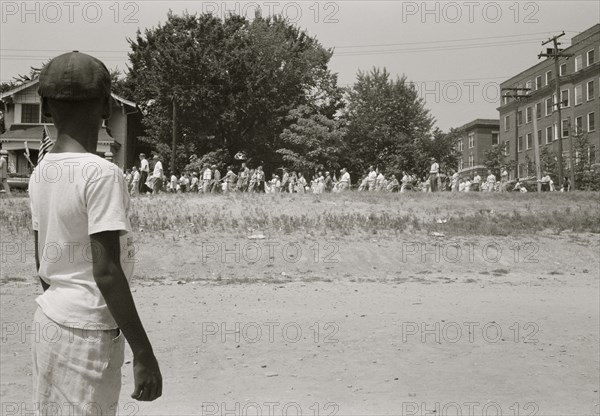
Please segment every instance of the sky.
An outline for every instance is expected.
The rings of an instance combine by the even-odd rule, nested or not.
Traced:
[[[230,11],[251,18],[258,7],[264,15],[281,15],[319,40],[322,45],[335,51],[330,63],[331,70],[337,73],[339,84],[345,86],[354,84],[358,71],[368,71],[374,67],[385,68],[394,77],[406,76],[407,80],[414,83],[436,121],[436,126],[445,131],[452,127],[459,127],[477,118],[498,118],[500,83],[539,62],[537,55],[544,50],[543,41],[564,31],[561,47],[569,47],[571,37],[600,22],[600,0],[551,1],[385,1],[160,1],[61,1],[39,2],[1,1],[0,46],[0,80],[5,82],[20,74],[27,74],[32,66],[37,67],[49,58],[75,49],[98,57],[110,68],[127,69],[128,38],[134,38],[137,30],[155,27],[165,21],[169,9],[177,14],[210,12],[224,18]]]

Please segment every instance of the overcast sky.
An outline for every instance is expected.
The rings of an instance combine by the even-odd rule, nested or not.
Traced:
[[[37,66],[48,58],[73,49],[88,53],[102,59],[109,68],[126,69],[128,45],[125,38],[135,36],[136,30],[155,26],[165,20],[169,9],[176,13],[200,13],[210,11],[223,17],[229,10],[252,17],[258,5],[264,14],[281,14],[320,40],[324,46],[336,48],[329,67],[339,74],[339,84],[350,85],[355,81],[357,72],[375,67],[386,68],[393,76],[405,74],[410,81],[415,82],[441,129],[460,126],[476,118],[498,118],[497,108],[500,82],[537,63],[542,41],[565,30],[562,46],[568,46],[574,35],[600,22],[600,1],[468,1],[446,2],[398,1],[265,1],[252,2],[242,1],[168,1],[80,1],[34,2],[2,1],[2,22],[0,26],[0,44],[1,52],[0,79],[5,82],[18,74],[27,74],[31,66]]]

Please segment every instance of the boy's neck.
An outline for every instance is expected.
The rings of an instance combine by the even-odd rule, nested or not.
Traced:
[[[91,128],[86,131],[83,129],[79,129],[76,134],[69,131],[59,130],[58,131],[57,139],[55,144],[49,153],[63,153],[67,152],[76,153],[90,153],[95,154],[97,149],[98,137],[98,132],[97,128]]]

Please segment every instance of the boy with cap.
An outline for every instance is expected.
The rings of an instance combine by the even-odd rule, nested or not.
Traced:
[[[95,154],[102,120],[110,118],[110,75],[103,63],[89,55],[73,52],[54,57],[41,71],[38,91],[42,98],[42,112],[52,118],[57,130],[56,144],[35,169],[29,185],[36,254],[36,265],[44,292],[36,300],[38,308],[34,316],[34,328],[58,327],[58,336],[40,337],[32,344],[34,403],[38,410],[68,402],[73,414],[82,414],[92,406],[99,415],[116,415],[121,384],[121,368],[124,358],[124,336],[132,349],[135,388],[131,398],[151,402],[162,395],[162,377],[152,347],[138,315],[128,282],[133,270],[133,242],[128,215],[130,202],[121,169]],[[65,248],[59,256],[47,254],[48,246]],[[58,175],[43,174],[49,164]]]
[[[5,150],[0,150],[0,174],[1,190],[5,192],[6,194],[10,195],[10,188],[8,184],[8,163],[6,159],[8,152]]]

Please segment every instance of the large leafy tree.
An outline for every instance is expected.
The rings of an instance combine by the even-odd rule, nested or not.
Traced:
[[[340,167],[345,148],[343,139],[345,133],[345,129],[343,120],[328,117],[307,105],[304,105],[291,111],[288,118],[294,123],[281,134],[283,148],[276,151],[283,156],[284,165],[304,173],[330,169],[336,172]]]
[[[499,178],[501,174],[502,168],[506,168],[509,171],[516,167],[516,162],[511,160],[506,154],[504,144],[499,144],[492,147],[484,152],[484,165],[488,169]]]
[[[430,136],[434,120],[425,107],[423,99],[419,97],[416,88],[403,77],[392,79],[386,69],[373,68],[370,72],[359,72],[356,83],[349,89],[347,96],[348,104],[346,114],[349,126],[346,142],[349,150],[347,154],[347,164],[354,173],[361,173],[371,164],[387,172],[399,173],[401,170],[420,171],[421,156],[420,141]]]
[[[417,144],[417,152],[415,162],[416,168],[415,172],[421,177],[429,172],[431,164],[430,158],[435,158],[438,162],[442,171],[446,172],[450,169],[454,170],[458,169],[458,161],[460,157],[460,153],[457,149],[457,142],[460,140],[461,136],[457,129],[452,128],[448,133],[444,132],[437,127],[430,136],[421,136]]]
[[[129,55],[131,63],[129,74],[133,87],[134,97],[145,113],[146,139],[162,152],[166,158],[171,158],[172,114],[174,104],[177,112],[178,127],[177,168],[184,167],[193,153],[199,156],[221,150],[230,163],[236,153],[243,152],[251,162],[275,166],[281,163],[281,155],[275,151],[281,147],[280,133],[292,122],[286,118],[291,110],[307,102],[309,91],[319,85],[319,78],[328,73],[327,65],[332,53],[320,45],[316,40],[282,19],[257,16],[251,21],[239,16],[232,16],[223,20],[211,15],[175,15],[170,12],[165,23],[141,33],[129,41],[132,51]]]

